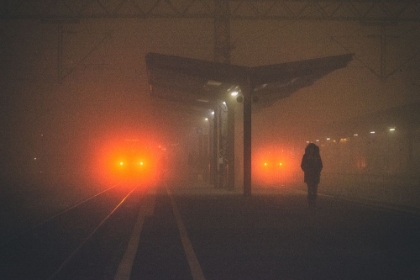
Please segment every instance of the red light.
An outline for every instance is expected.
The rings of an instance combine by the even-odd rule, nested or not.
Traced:
[[[252,173],[253,171],[252,177],[254,184],[261,186],[280,186],[295,183],[297,173],[300,172],[300,164],[301,154],[296,152],[294,148],[290,148],[286,146],[268,145],[265,142],[264,145],[256,146],[253,152]]]
[[[157,168],[157,161],[160,156],[158,147],[142,141],[128,141],[123,138],[111,141],[110,141],[98,149],[95,166],[95,176],[101,183],[110,184],[132,185],[149,186],[156,183],[158,171]]]

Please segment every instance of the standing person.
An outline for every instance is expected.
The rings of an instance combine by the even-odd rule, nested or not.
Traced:
[[[301,167],[304,173],[304,181],[307,185],[308,189],[308,201],[310,209],[314,209],[316,205],[317,190],[320,179],[320,174],[323,167],[322,161],[320,156],[319,147],[313,143],[309,143],[305,149],[305,153],[302,158]]]

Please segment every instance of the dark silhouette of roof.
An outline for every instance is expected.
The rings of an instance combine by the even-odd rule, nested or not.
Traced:
[[[400,130],[408,130],[416,128],[420,126],[420,101],[410,103],[370,113],[353,118],[337,122],[334,122],[327,125],[322,129],[322,134],[335,135],[339,137],[346,137],[351,136],[355,133],[368,133],[373,130],[380,132],[389,130],[389,128],[394,127]]]
[[[258,102],[253,104],[256,109],[270,106],[275,102],[290,95],[300,89],[311,85],[317,80],[338,69],[343,68],[352,60],[353,54],[340,55],[264,66],[250,67],[205,61],[201,60],[154,53],[150,53],[145,56],[150,89],[152,96],[200,108],[209,109],[213,108],[216,100],[225,100],[231,90],[251,82],[253,86],[253,94],[258,96]]]

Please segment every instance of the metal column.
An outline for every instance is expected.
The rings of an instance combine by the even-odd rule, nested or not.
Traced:
[[[251,143],[252,145],[251,137],[252,133],[251,132],[251,115],[252,103],[253,87],[251,79],[248,76],[248,83],[242,86],[244,99],[243,102],[243,133],[244,141],[243,139],[244,145],[244,175],[243,173],[244,179],[244,196],[251,197],[251,174],[252,170],[251,165],[251,149],[252,151]]]

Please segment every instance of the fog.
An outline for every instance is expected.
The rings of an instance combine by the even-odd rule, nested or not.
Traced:
[[[0,249],[0,279],[53,278],[143,278],[214,278],[262,279],[303,278],[381,278],[420,279],[419,261],[420,138],[420,5],[411,1],[383,0],[379,1],[169,0],[162,1],[140,0],[0,0]],[[208,80],[190,76],[189,70],[169,77],[172,69],[152,68],[145,57],[181,57],[213,62],[228,50],[230,63],[249,70],[246,89],[237,88],[226,81]],[[252,97],[247,99],[257,67],[336,56],[308,63],[290,63],[297,74],[265,84],[261,76]],[[268,97],[273,84],[284,92],[303,86],[287,97],[272,102]],[[177,102],[169,101],[183,91],[172,84],[204,86],[198,93],[181,94]],[[320,148],[304,155],[317,165],[311,172],[302,165],[305,148],[313,142]],[[199,101],[189,97],[205,93],[218,91],[217,98]],[[337,66],[333,60],[347,59],[353,57],[346,67],[328,72]],[[230,9],[228,29],[224,25],[223,6]],[[309,64],[320,70],[316,73],[300,66]],[[232,89],[239,90],[239,96],[228,100]],[[151,72],[155,83],[153,97],[149,81]],[[191,107],[200,103],[204,108]]]
[[[111,139],[137,137],[168,145],[183,143],[187,133],[198,121],[191,115],[168,110],[150,97],[146,73],[145,56],[148,52],[167,54],[213,61],[213,21],[201,19],[97,20],[83,20],[78,23],[58,25],[25,20],[1,21],[1,110],[1,174],[10,179],[31,177],[40,172],[72,178],[89,169],[98,147]],[[408,23],[389,28],[389,35],[396,35],[389,41],[385,60],[387,68],[382,68],[380,49],[380,27],[364,27],[355,22],[323,22],[241,21],[231,22],[231,64],[256,66],[350,53],[355,53],[356,57],[347,68],[338,70],[328,76],[261,111],[253,114],[253,146],[282,144],[300,149],[304,147],[308,136],[321,131],[324,126],[389,108],[419,101],[420,62],[415,49],[419,41],[420,32]]]

